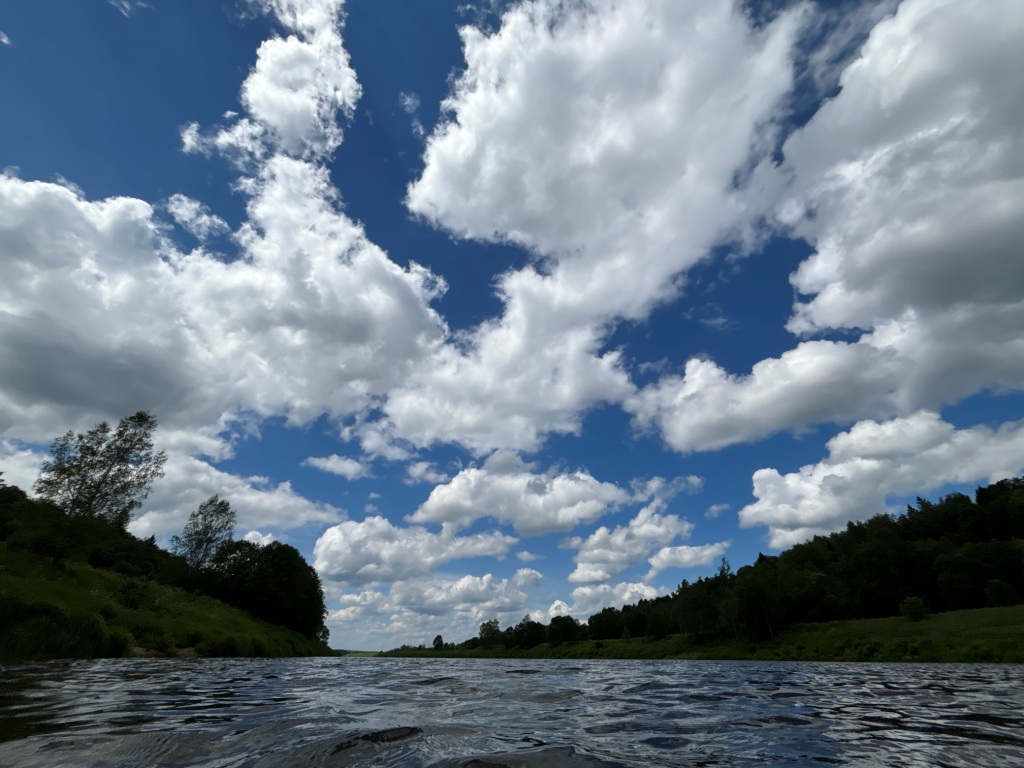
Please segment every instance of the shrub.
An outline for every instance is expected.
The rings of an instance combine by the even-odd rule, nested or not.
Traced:
[[[899,609],[902,616],[911,622],[921,621],[928,616],[928,610],[926,605],[921,598],[915,596],[911,596],[904,599],[900,604]]]

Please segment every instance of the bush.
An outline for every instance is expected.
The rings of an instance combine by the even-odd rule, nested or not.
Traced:
[[[912,596],[904,599],[900,604],[899,608],[901,615],[909,621],[915,622],[924,620],[928,615],[928,610],[926,605],[922,599],[918,597]]]

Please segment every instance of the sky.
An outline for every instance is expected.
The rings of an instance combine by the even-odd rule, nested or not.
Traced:
[[[6,482],[30,489],[53,437],[146,409],[156,416],[167,468],[129,529],[166,545],[201,501],[217,493],[238,512],[237,538],[295,545],[324,581],[333,647],[376,649],[474,637],[482,621],[578,616],[664,594],[716,571],[724,556],[734,567],[909,503],[1024,473],[1024,6],[1017,0],[516,0],[51,0],[0,6],[0,469]]]

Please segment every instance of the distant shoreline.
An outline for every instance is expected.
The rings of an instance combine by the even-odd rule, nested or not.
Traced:
[[[452,649],[404,648],[381,652],[378,657],[408,658],[581,659],[652,659],[877,662],[1024,663],[1024,610],[1023,606],[975,609],[937,614],[916,622],[897,617],[794,625],[770,640],[754,643],[743,640],[698,644],[685,635],[672,635],[657,640],[645,638],[595,641],[590,640],[552,645],[545,643],[530,649],[496,647],[488,649]]]

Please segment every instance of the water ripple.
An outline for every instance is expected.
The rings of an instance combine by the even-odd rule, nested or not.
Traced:
[[[429,768],[671,766],[728,766],[991,767],[1024,765],[1024,668],[1016,666],[873,664],[787,664],[650,661],[595,662],[362,659],[306,660],[112,660],[0,666],[0,765],[21,767],[174,765],[231,768],[274,766],[424,766]]]

